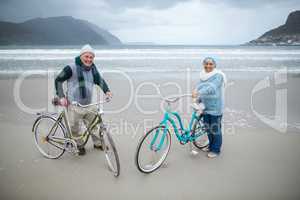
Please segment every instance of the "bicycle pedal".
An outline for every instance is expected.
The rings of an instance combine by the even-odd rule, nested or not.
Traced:
[[[66,139],[64,143],[64,149],[68,152],[74,155],[78,154],[79,151],[77,147],[77,144],[74,140],[70,139]]]
[[[77,149],[66,149],[66,151],[73,155],[78,155],[79,154],[79,150]]]

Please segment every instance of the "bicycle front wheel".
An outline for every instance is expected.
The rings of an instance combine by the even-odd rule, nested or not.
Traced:
[[[109,169],[112,171],[114,176],[117,177],[119,176],[120,172],[120,165],[118,153],[114,142],[109,132],[107,131],[106,130],[103,134],[103,146],[105,154],[105,155]]]
[[[138,145],[135,158],[135,162],[138,169],[140,171],[144,173],[150,173],[156,170],[162,165],[166,158],[170,149],[171,143],[171,136],[169,130],[164,130],[167,129],[163,126],[157,126],[147,132],[141,139]]]
[[[34,138],[35,144],[40,153],[47,158],[52,159],[56,159],[60,157],[65,151],[64,146],[65,131],[61,123],[56,123],[56,119],[52,117],[48,116],[40,116],[36,121],[34,125]]]

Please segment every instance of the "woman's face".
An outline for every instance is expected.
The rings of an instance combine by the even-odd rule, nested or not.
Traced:
[[[94,58],[94,54],[87,52],[83,54],[80,56],[80,58],[82,62],[85,66],[90,67],[93,63]]]
[[[213,71],[213,70],[215,67],[214,62],[211,60],[207,60],[207,61],[203,63],[203,65],[205,72],[209,73],[209,72]]]

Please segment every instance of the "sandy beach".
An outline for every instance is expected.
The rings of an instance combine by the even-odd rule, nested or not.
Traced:
[[[161,85],[164,94],[175,94],[180,92],[175,86],[165,84],[170,81],[179,85],[184,93],[188,92],[189,84],[180,74],[171,77],[155,78],[136,73],[128,75],[132,81],[133,91],[127,80],[122,77],[114,75],[105,76],[114,94],[112,102],[105,107],[104,120],[111,126],[114,139],[119,152],[121,164],[121,174],[119,178],[114,178],[105,165],[104,153],[93,149],[90,141],[87,145],[87,155],[80,157],[65,153],[59,160],[47,160],[35,148],[31,126],[36,116],[23,110],[17,104],[14,95],[16,84],[16,78],[5,78],[0,80],[1,101],[0,108],[0,125],[1,129],[0,150],[0,199],[146,199],[273,199],[299,199],[300,170],[300,133],[299,128],[300,114],[300,108],[298,104],[300,100],[299,90],[300,78],[294,75],[288,77],[287,82],[277,87],[273,84],[265,90],[257,93],[254,99],[254,107],[256,111],[270,116],[274,113],[276,90],[287,89],[287,124],[286,131],[282,132],[269,126],[256,116],[251,108],[251,92],[255,85],[264,77],[252,78],[246,78],[230,77],[230,85],[226,91],[226,107],[223,121],[224,131],[224,142],[221,156],[215,159],[208,159],[205,153],[201,152],[196,156],[190,156],[187,146],[182,146],[172,136],[172,147],[165,166],[149,175],[142,174],[137,169],[134,163],[135,150],[139,139],[146,129],[159,122],[161,118],[160,100],[156,98],[136,98],[137,95],[156,94],[153,86],[145,84],[142,88],[141,84],[148,82]],[[49,86],[46,77],[41,76],[24,80],[20,90],[20,97],[25,106],[32,108],[47,107]],[[183,100],[182,104],[177,107],[187,121],[190,115],[189,100]],[[121,112],[115,111],[128,103],[128,107]],[[198,80],[193,76],[190,84],[192,85]],[[152,113],[140,112],[145,111],[156,111]],[[134,97],[130,103],[130,96]]]
[[[0,200],[300,200],[300,0],[253,1],[229,0],[224,1],[210,0],[148,0],[144,1],[100,0],[45,1],[31,0],[0,0]],[[102,114],[101,119],[90,114],[97,110]],[[108,97],[112,97],[109,102],[101,103],[101,109],[95,107]],[[112,158],[116,148],[120,164]],[[204,116],[199,116],[204,103]],[[96,137],[104,130],[103,139]],[[204,149],[203,138],[208,140],[205,144],[208,148]],[[94,107],[87,105],[91,98]],[[63,125],[55,126],[63,118]],[[165,100],[177,96],[178,100]],[[51,102],[66,106],[54,106]],[[60,118],[65,111],[66,117]],[[64,96],[69,99],[58,99]],[[220,121],[222,137],[220,137]]]

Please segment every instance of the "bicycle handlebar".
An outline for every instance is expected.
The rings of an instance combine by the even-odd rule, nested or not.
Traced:
[[[83,105],[76,101],[74,101],[70,104],[81,107],[82,108],[86,108],[92,106],[104,104],[109,102],[111,100],[108,98],[104,101],[100,101],[98,102],[85,105]]]
[[[108,97],[104,99],[106,100],[104,101],[100,101],[95,103],[84,105],[83,105],[76,101],[71,102],[71,104],[69,101],[68,105],[71,105],[69,104],[77,106],[84,108],[86,108],[91,106],[100,105],[108,102],[112,99]],[[59,98],[56,97],[52,99],[52,104],[55,106],[59,106],[60,104]]]
[[[159,95],[162,100],[168,103],[174,103],[178,101],[180,99],[184,97],[192,97],[192,94],[186,94],[176,95],[169,97],[164,97],[161,93],[160,89],[157,90]]]

